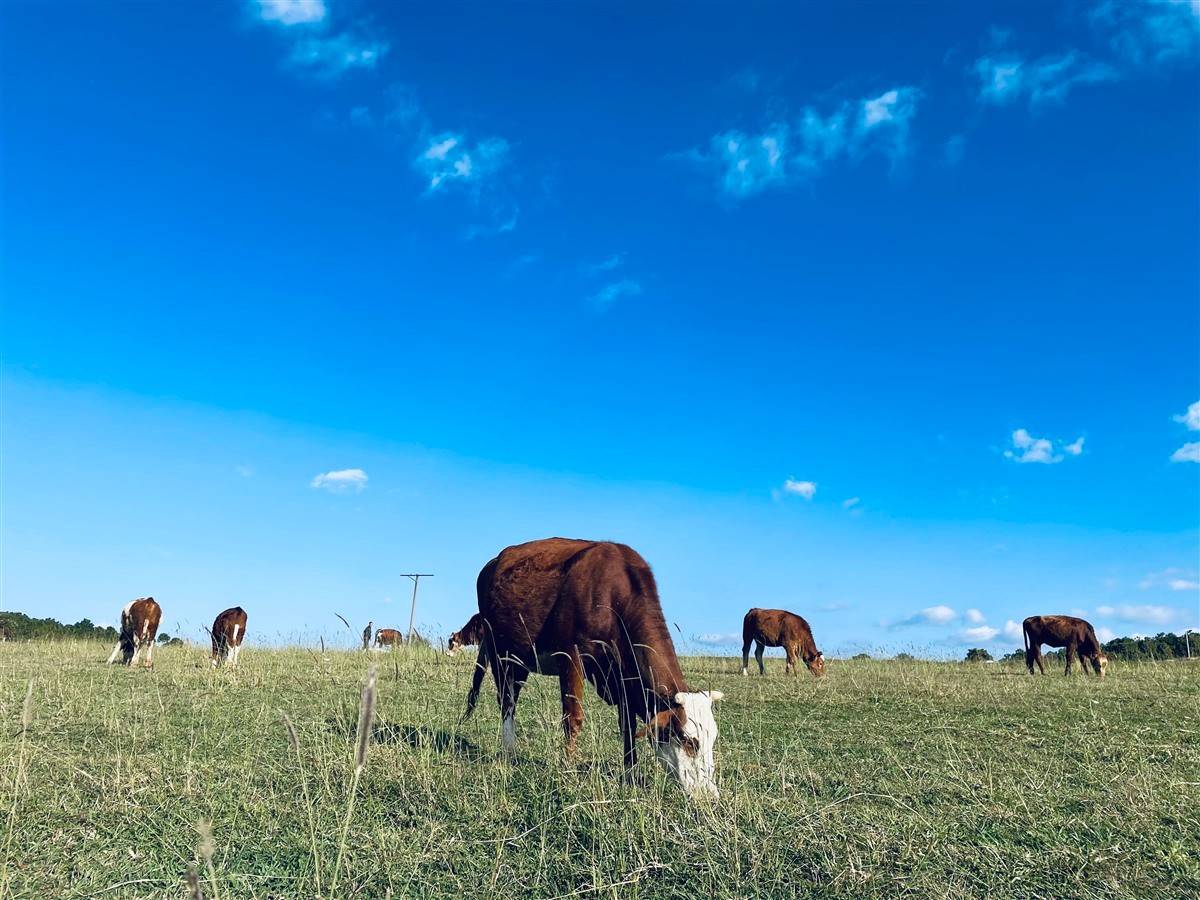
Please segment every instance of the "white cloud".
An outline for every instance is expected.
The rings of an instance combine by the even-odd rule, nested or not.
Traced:
[[[1058,450],[1055,450],[1055,441],[1047,438],[1036,438],[1025,428],[1018,428],[1011,435],[1012,447],[1003,452],[1005,457],[1019,463],[1057,464],[1064,459],[1063,452],[1076,457],[1082,453],[1084,442],[1083,436],[1068,445],[1058,442]]]
[[[842,507],[849,510],[859,505],[861,501],[859,497],[855,496],[847,499],[842,502]]]
[[[1192,591],[1200,589],[1200,582],[1182,578],[1175,578],[1168,581],[1168,587],[1173,591]]]
[[[1164,625],[1176,618],[1177,611],[1170,607],[1159,605],[1146,605],[1124,604],[1115,606],[1100,606],[1096,608],[1097,615],[1107,618],[1114,618],[1121,621]]]
[[[976,60],[974,70],[980,84],[979,97],[981,101],[993,104],[1007,104],[1026,97],[1031,106],[1063,102],[1074,86],[1116,80],[1118,72],[1106,63],[1086,58],[1075,51],[1069,51],[1057,56],[1047,56],[1033,61],[1011,54],[998,57],[985,56]]]
[[[1144,67],[1168,65],[1195,57],[1200,49],[1200,3],[1195,0],[1166,0],[1139,3],[1108,0],[1095,6],[1089,15],[1091,23],[1109,43],[1116,56],[1129,66]]]
[[[962,629],[959,633],[959,638],[964,641],[980,641],[985,642],[993,640],[1000,632],[999,629],[985,625]]]
[[[1200,463],[1200,442],[1188,442],[1183,445],[1174,452],[1170,458],[1170,462],[1191,462]]]
[[[1014,620],[1010,619],[1005,622],[1003,629],[1003,633],[1006,638],[1013,640],[1019,640],[1023,641],[1023,625]]]
[[[309,25],[321,22],[326,18],[327,12],[324,0],[252,0],[252,6],[263,21],[277,23],[284,26],[299,25]]]
[[[1190,404],[1185,413],[1173,417],[1173,420],[1186,426],[1189,431],[1200,431],[1200,401]]]
[[[434,192],[457,185],[474,189],[483,181],[501,170],[508,164],[509,145],[504,139],[495,137],[485,139],[472,145],[467,142],[463,135],[454,133],[443,133],[429,139],[427,147],[413,160],[413,167],[426,178],[428,190]]]
[[[1102,643],[1106,643],[1116,638],[1117,636],[1113,630],[1105,626],[1101,626],[1095,629],[1098,640]]]
[[[853,163],[873,153],[882,154],[896,164],[907,155],[911,122],[916,115],[920,92],[916,87],[897,87],[876,96],[843,102],[830,112],[824,113],[807,106],[797,118],[781,117],[767,124],[761,131],[749,133],[739,129],[724,131],[712,137],[706,151],[696,150],[683,156],[715,172],[719,192],[725,197],[738,200],[818,175],[826,165],[840,159]]]
[[[977,609],[972,608],[965,611],[965,616],[967,620],[973,624],[983,624],[986,620],[985,616]]]
[[[367,486],[368,476],[366,472],[358,467],[349,469],[337,470],[319,474],[312,479],[310,486],[314,488],[326,490],[335,493],[360,492]]]
[[[925,608],[901,620],[891,624],[890,628],[898,628],[919,625],[946,625],[958,618],[955,610],[945,605],[937,605]]]
[[[708,646],[717,646],[740,645],[742,639],[742,635],[734,632],[726,633],[707,633],[699,635],[694,639],[697,643]]]
[[[244,478],[250,478],[256,473],[253,467],[248,465],[235,465],[235,471]]]
[[[784,482],[783,489],[784,492],[800,496],[807,500],[811,500],[817,491],[817,484],[812,481],[801,481],[789,478]]]
[[[639,296],[642,292],[642,288],[639,282],[631,279],[623,279],[604,286],[591,297],[591,302],[597,309],[604,310],[611,306],[614,302],[622,297],[631,296]]]
[[[591,276],[615,270],[623,265],[625,260],[625,253],[619,253],[611,256],[604,260],[594,263],[584,263],[580,268],[584,275]]]

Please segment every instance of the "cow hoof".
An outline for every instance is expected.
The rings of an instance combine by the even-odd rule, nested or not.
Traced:
[[[644,772],[633,770],[626,770],[623,775],[623,779],[624,783],[630,786],[643,789],[648,787],[649,781]]]

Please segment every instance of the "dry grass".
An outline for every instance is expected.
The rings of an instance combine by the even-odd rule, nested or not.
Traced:
[[[913,896],[1013,896],[1133,897],[1200,896],[1200,665],[1114,665],[1111,679],[1029,678],[1015,668],[919,663],[831,660],[825,681],[785,678],[776,659],[766,679],[742,679],[733,660],[685,659],[692,685],[724,690],[717,749],[722,798],[716,806],[687,805],[644,751],[645,789],[621,784],[615,713],[589,692],[580,759],[572,766],[562,760],[555,680],[535,677],[521,699],[517,755],[502,754],[494,702],[482,703],[473,721],[458,725],[473,661],[420,654],[246,649],[240,670],[212,671],[198,649],[159,650],[153,673],[105,666],[104,647],[80,644],[0,645],[0,809],[7,813],[0,897],[316,897],[464,897],[489,895],[550,897]],[[378,662],[372,715],[361,716],[368,666]]]

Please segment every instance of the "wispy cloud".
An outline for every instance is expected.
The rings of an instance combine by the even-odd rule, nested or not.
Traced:
[[[359,493],[364,490],[369,479],[367,474],[362,468],[350,468],[352,469],[336,470],[319,474],[312,479],[310,486],[316,489],[321,489],[334,493],[345,493],[350,492]]]
[[[797,480],[793,478],[789,478],[785,480],[782,490],[786,494],[790,494],[802,497],[807,500],[811,500],[814,497],[818,487],[816,482],[803,480]]]
[[[1200,3],[1195,0],[1160,0],[1156,2],[1125,2],[1121,0],[1106,0],[1092,9],[1089,15],[1090,23],[1108,43],[1117,57],[1132,66],[1143,67],[1168,65],[1195,58],[1200,51]]]
[[[974,70],[979,82],[979,97],[981,101],[993,104],[1006,104],[1026,99],[1031,107],[1054,103],[1062,103],[1074,88],[1081,85],[1101,83],[1116,80],[1119,74],[1112,66],[1083,56],[1074,50],[1059,55],[1030,60],[1012,54],[998,57],[986,56],[976,60]]]
[[[244,478],[249,478],[255,475],[254,467],[247,465],[235,465],[235,471]]]
[[[980,610],[972,608],[965,611],[965,616],[968,621],[973,624],[983,624],[986,620],[986,618]]]
[[[706,633],[696,636],[694,639],[696,643],[707,646],[719,646],[740,645],[742,640],[742,635],[734,632],[728,632],[726,633]]]
[[[1063,461],[1065,455],[1078,456],[1083,452],[1084,437],[1077,438],[1074,442],[1066,444],[1051,439],[1034,437],[1027,429],[1019,428],[1012,433],[1011,438],[1012,446],[1004,451],[1004,457],[1019,463],[1055,464]]]
[[[1186,442],[1173,453],[1170,458],[1170,462],[1191,462],[1200,463],[1200,442]],[[1190,431],[1200,431],[1200,401],[1190,404],[1184,413],[1173,417],[1174,421],[1181,423]]]
[[[298,25],[309,25],[322,22],[328,13],[324,0],[252,0],[252,4],[261,19],[268,22],[275,22],[285,26]]]
[[[612,271],[622,266],[625,261],[625,253],[618,253],[598,262],[585,263],[580,266],[581,272],[587,276],[593,276]]]
[[[859,497],[855,496],[842,501],[842,507],[845,509],[850,510],[860,505],[861,501]]]
[[[1096,615],[1106,618],[1111,618],[1126,622],[1165,625],[1173,621],[1177,616],[1178,611],[1171,607],[1162,605],[1136,604],[1124,604],[1113,606],[1100,606],[1096,608]]]
[[[854,163],[871,154],[882,154],[895,165],[909,153],[909,132],[921,94],[916,87],[895,87],[878,95],[843,102],[825,113],[812,106],[804,108],[799,116],[778,118],[754,133],[735,128],[713,135],[705,149],[697,149],[681,156],[714,174],[720,196],[736,201],[819,175],[826,166],[840,160]]]
[[[254,18],[273,28],[290,47],[284,62],[291,68],[310,74],[321,80],[332,80],[353,69],[373,69],[389,49],[388,42],[373,35],[365,23],[351,23],[341,30],[331,31],[329,5],[323,0],[250,0],[249,8]]]
[[[1006,639],[1023,641],[1023,625],[1009,618],[1003,628],[1003,633]]]
[[[461,134],[447,132],[432,137],[412,164],[427,180],[427,189],[431,192],[457,187],[476,189],[481,182],[503,169],[509,162],[509,145],[504,139],[494,137],[471,143]]]
[[[617,300],[626,297],[640,296],[643,292],[641,284],[635,280],[626,278],[605,285],[592,295],[591,302],[597,309],[605,310],[612,306]]]
[[[1200,589],[1200,581],[1198,581],[1194,570],[1190,571],[1174,567],[1170,567],[1161,571],[1149,573],[1139,581],[1138,586],[1143,591],[1159,589],[1157,590],[1186,591]]]
[[[895,622],[888,626],[893,629],[920,625],[945,625],[957,620],[958,614],[954,609],[945,605],[938,605],[927,607],[905,618]]]

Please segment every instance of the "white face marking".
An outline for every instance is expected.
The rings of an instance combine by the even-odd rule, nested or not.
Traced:
[[[713,712],[713,699],[721,699],[721,692],[693,692],[676,694],[674,700],[683,707],[686,717],[683,732],[688,737],[695,738],[700,747],[694,757],[686,752],[681,744],[676,739],[654,743],[656,755],[661,763],[691,797],[716,799],[719,794],[715,779],[714,747],[718,732],[717,724]]]
[[[515,724],[514,719],[510,717],[506,717],[503,721],[503,726],[502,737],[503,745],[506,750],[512,750],[515,746],[516,741],[515,734]]]

